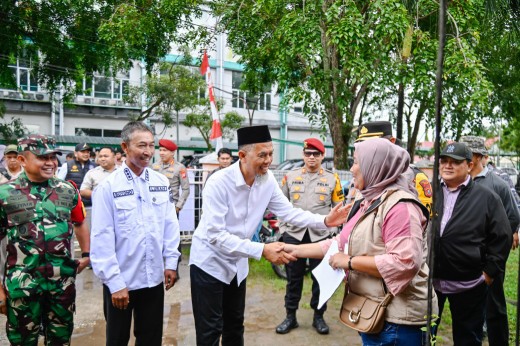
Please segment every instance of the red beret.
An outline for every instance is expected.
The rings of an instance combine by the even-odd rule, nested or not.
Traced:
[[[159,146],[171,151],[176,151],[178,147],[173,141],[166,139],[160,139],[159,142]]]
[[[323,154],[325,153],[325,149],[324,145],[319,139],[315,138],[309,138],[305,140],[304,141],[304,149],[311,148],[315,149],[319,151]]]

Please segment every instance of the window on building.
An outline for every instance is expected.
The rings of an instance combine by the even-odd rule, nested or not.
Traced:
[[[75,135],[78,136],[86,136],[105,137],[121,137],[121,130],[102,129],[88,128],[75,128]]]
[[[95,97],[104,98],[111,98],[112,94],[112,87],[111,83],[112,84],[110,79],[106,77],[99,77],[99,76],[94,78],[94,95]]]
[[[103,137],[116,137],[120,138],[121,136],[121,130],[110,130],[107,129],[103,130]]]
[[[34,74],[33,75],[32,70],[30,67],[30,58],[20,58],[9,62],[9,68],[12,74],[13,80],[16,85],[0,85],[1,88],[10,89],[14,90],[19,89],[25,91],[38,91],[38,84]]]
[[[271,86],[266,86],[263,91],[257,96],[249,94],[246,92],[239,89],[243,81],[243,74],[240,72],[232,71],[232,108],[246,108],[246,104],[248,109],[271,110]]]
[[[82,86],[78,92],[78,94],[86,96],[91,96],[99,98],[121,99],[128,94],[129,90],[129,81],[128,77],[122,77],[112,78],[101,76],[88,76],[84,77]]]

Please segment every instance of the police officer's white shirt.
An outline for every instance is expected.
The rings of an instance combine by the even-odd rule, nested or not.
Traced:
[[[131,290],[157,286],[164,281],[164,269],[176,270],[180,253],[177,249],[180,241],[179,226],[175,211],[168,181],[166,177],[146,167],[141,175],[137,177],[124,162],[122,166],[101,182],[93,196],[91,243],[90,257],[95,275],[114,293],[126,287]]]
[[[256,179],[251,188],[247,185],[240,170],[239,161],[227,168],[218,171],[207,181],[203,191],[203,214],[198,226],[193,235],[190,256],[190,265],[195,265],[210,275],[223,282],[229,284],[236,275],[239,284],[248,276],[248,258],[261,259],[264,244],[252,242],[251,239],[259,225],[267,208],[282,220],[298,226],[326,229],[324,222],[325,216],[311,213],[294,207],[283,194],[272,172],[268,171],[267,179]]]

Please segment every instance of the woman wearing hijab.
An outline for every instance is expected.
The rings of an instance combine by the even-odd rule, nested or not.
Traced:
[[[388,291],[392,297],[386,311],[385,322],[382,331],[376,334],[360,333],[364,345],[420,345],[424,343],[424,332],[420,329],[426,326],[428,268],[426,264],[427,251],[425,230],[427,225],[428,212],[409,188],[408,182],[403,174],[408,169],[410,157],[406,151],[385,139],[375,139],[355,144],[354,163],[351,169],[354,180],[354,185],[360,192],[362,197],[354,202],[346,222],[340,234],[334,238],[338,243],[340,252],[330,257],[329,264],[334,268],[341,268],[346,271],[349,289],[359,295],[381,302]],[[333,240],[329,239],[318,243],[295,246],[285,245],[285,250],[297,257],[323,258]],[[432,306],[437,307],[435,295]]]

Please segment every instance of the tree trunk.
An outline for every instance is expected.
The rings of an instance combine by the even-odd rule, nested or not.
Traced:
[[[407,145],[407,149],[410,155],[412,163],[414,158],[417,141],[418,134],[421,121],[423,118],[427,108],[423,101],[421,102],[415,121],[413,130]]]
[[[397,108],[396,129],[396,138],[403,140],[403,118],[405,93],[404,90],[404,83],[400,82],[398,86],[398,99]]]

